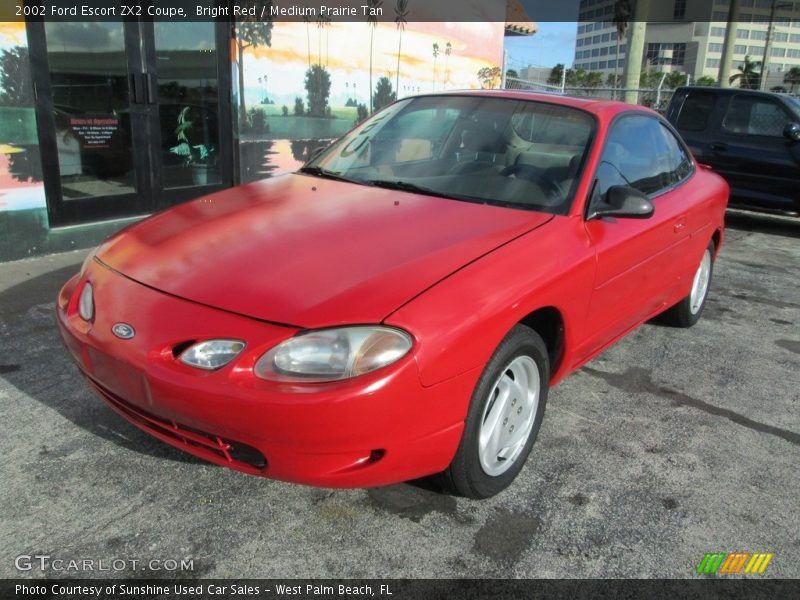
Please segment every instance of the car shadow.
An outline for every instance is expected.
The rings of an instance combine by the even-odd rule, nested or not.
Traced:
[[[725,220],[726,228],[795,238],[800,238],[800,218],[745,211],[733,209],[726,211]]]
[[[63,345],[55,323],[55,300],[60,287],[80,269],[80,262],[31,278],[0,293],[0,343],[6,351],[0,362],[0,376],[22,394],[55,411],[70,422],[92,434],[139,453],[185,463],[205,462],[166,444],[141,431],[118,415],[93,393],[83,379]],[[42,433],[42,445],[51,438]]]

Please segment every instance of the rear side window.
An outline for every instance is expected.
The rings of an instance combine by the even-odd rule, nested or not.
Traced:
[[[783,135],[784,126],[791,120],[778,103],[770,99],[744,95],[737,95],[732,98],[723,122],[724,129],[731,133],[779,137]]]
[[[697,131],[703,131],[707,129],[709,124],[710,119],[716,105],[717,97],[715,93],[701,91],[697,92],[693,91],[689,95],[684,102],[677,123],[678,130]]]

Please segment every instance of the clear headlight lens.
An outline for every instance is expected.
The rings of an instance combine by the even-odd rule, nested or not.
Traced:
[[[239,340],[221,339],[214,339],[201,342],[194,344],[181,353],[179,360],[183,363],[190,366],[206,370],[215,370],[227,364],[237,356],[245,347],[245,343]]]
[[[93,289],[91,284],[87,281],[84,285],[79,298],[78,305],[78,312],[81,318],[88,322],[92,321],[94,317],[94,308]]]
[[[362,375],[392,364],[408,353],[412,346],[412,337],[402,330],[379,326],[355,326],[304,332],[280,344],[263,355],[255,365],[255,374],[260,378],[279,381],[307,381],[318,382],[342,380]]]

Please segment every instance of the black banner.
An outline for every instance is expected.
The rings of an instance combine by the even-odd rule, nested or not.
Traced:
[[[3,0],[0,4],[0,21],[44,20],[49,21],[117,21],[125,19],[141,19],[157,21],[232,21],[396,22],[395,3],[389,0]],[[408,0],[406,22],[512,22],[529,20],[533,22],[609,22],[615,19],[615,0],[594,0],[590,2],[559,2],[552,0],[515,0],[509,5],[506,0]],[[743,22],[767,22],[766,18],[788,26],[800,21],[800,2],[777,2],[773,11],[771,6],[760,9],[742,7],[736,20]],[[671,3],[649,0],[636,6],[636,11],[624,14],[627,22],[657,22],[675,18]],[[691,20],[703,22],[726,22],[729,17],[729,6],[708,2],[707,10],[691,12]],[[675,22],[684,24],[689,17],[687,12]]]
[[[309,580],[239,580],[231,579],[209,580],[82,580],[1,580],[0,597],[4,600],[16,599],[105,600],[179,598],[183,600],[231,600],[242,599],[351,600],[359,598],[379,598],[392,600],[485,599],[500,600],[545,598],[549,599],[618,598],[696,598],[705,600],[715,598],[779,598],[783,599],[800,598],[800,580],[728,579],[705,578],[681,580],[534,580],[518,579],[478,580],[464,579],[442,580],[377,579]]]

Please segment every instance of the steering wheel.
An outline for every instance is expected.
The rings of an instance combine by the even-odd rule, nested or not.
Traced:
[[[564,193],[559,183],[547,175],[540,169],[531,165],[521,164],[512,164],[501,170],[499,174],[505,176],[514,176],[518,178],[527,180],[539,186],[549,196],[553,196],[560,201],[564,201]]]

